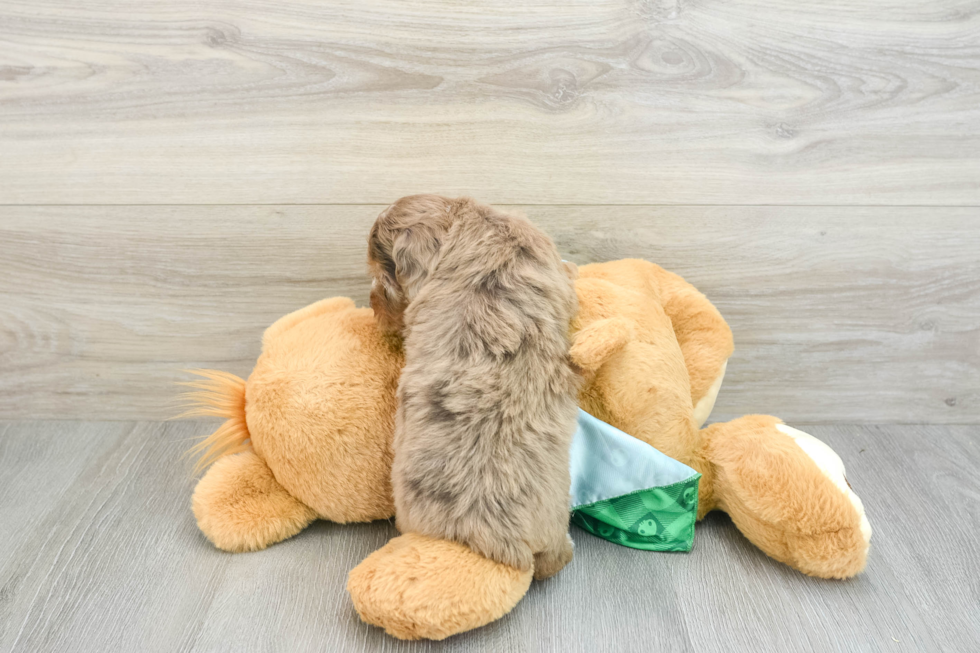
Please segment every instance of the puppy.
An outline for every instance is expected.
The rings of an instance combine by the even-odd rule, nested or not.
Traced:
[[[573,283],[574,267],[565,266],[550,239],[524,218],[510,215],[467,198],[454,200],[434,195],[415,195],[398,200],[378,216],[369,236],[369,264],[374,279],[370,302],[381,330],[404,337],[405,365],[399,384],[392,477],[398,529],[461,542],[484,556],[522,570],[534,569],[535,578],[548,578],[573,558],[569,535],[569,447],[576,426],[578,377],[569,360],[568,324],[578,309]]]

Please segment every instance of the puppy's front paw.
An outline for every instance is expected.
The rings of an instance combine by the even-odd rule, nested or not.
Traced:
[[[558,573],[566,565],[572,560],[574,550],[571,536],[567,535],[562,542],[556,549],[546,551],[535,554],[534,563],[534,576],[535,580],[544,580]]]

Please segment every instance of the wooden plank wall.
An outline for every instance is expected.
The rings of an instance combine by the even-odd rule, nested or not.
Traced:
[[[738,345],[715,411],[719,419],[749,412],[768,412],[806,422],[970,422],[980,417],[980,257],[980,233],[968,208],[684,207],[575,207],[517,206],[550,232],[567,257],[579,263],[628,257],[648,258],[680,273],[702,289],[730,321]],[[6,271],[0,278],[0,328],[3,362],[0,374],[0,416],[162,419],[175,414],[173,384],[184,367],[208,366],[247,375],[258,353],[261,331],[279,316],[325,296],[347,295],[364,304],[368,288],[364,265],[366,231],[382,206],[218,207],[8,207],[0,232],[0,255]]]
[[[324,296],[343,294],[365,300],[364,238],[379,207],[409,192],[466,193],[497,204],[517,205],[553,234],[568,257],[581,263],[637,255],[681,273],[707,293],[731,322],[738,346],[714,417],[769,411],[793,422],[979,422],[980,411],[980,3],[969,0],[855,0],[850,3],[730,0],[339,1],[173,0],[166,2],[0,0],[0,418],[160,419],[175,413],[173,383],[186,366],[212,366],[246,375],[255,358],[262,329],[280,315]]]
[[[684,0],[339,0],[170,0],[166,2],[39,0],[4,0],[0,37],[3,43],[2,201],[20,203],[381,203],[423,189],[470,193],[494,203],[898,204],[980,204],[977,174],[980,148],[980,21],[975,0],[859,0],[840,2]]]

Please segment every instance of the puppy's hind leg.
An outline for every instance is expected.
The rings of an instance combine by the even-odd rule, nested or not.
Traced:
[[[536,553],[534,557],[534,579],[539,580],[544,580],[558,573],[573,557],[573,543],[569,534],[565,533],[560,539],[555,542],[546,550]]]

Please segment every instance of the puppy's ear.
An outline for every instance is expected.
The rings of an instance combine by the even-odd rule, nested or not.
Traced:
[[[395,262],[381,243],[382,238],[376,226],[369,237],[369,263],[373,279],[370,295],[370,303],[380,330],[387,334],[400,334],[403,327],[403,315],[407,302],[397,279]]]
[[[403,230],[394,241],[391,252],[391,257],[394,262],[397,280],[406,303],[411,303],[438,262],[443,234],[425,225],[419,224]]]
[[[389,291],[387,286],[376,278],[373,283],[370,294],[370,305],[374,312],[375,318],[380,331],[385,334],[400,335],[404,326],[403,317],[407,303],[398,291]]]

